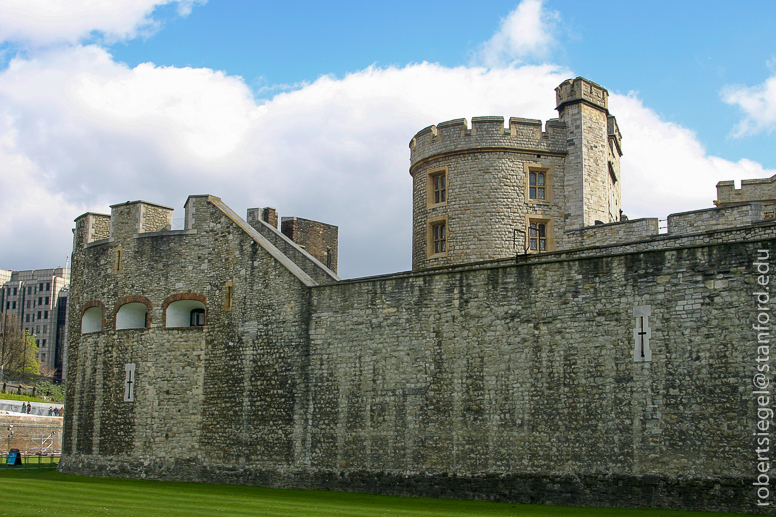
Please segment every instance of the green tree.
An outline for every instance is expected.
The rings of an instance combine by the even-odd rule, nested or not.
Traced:
[[[38,347],[34,337],[22,329],[21,323],[15,314],[3,313],[0,317],[0,381],[4,380],[6,371],[36,375],[40,374],[40,366],[37,360]]]
[[[34,337],[25,331],[23,342],[21,345],[21,350],[20,359],[15,366],[15,370],[21,373],[33,375],[40,375],[40,365],[37,359],[38,355],[38,346]]]

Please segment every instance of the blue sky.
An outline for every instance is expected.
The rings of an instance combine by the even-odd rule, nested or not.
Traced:
[[[411,194],[407,143],[420,128],[452,118],[497,115],[547,119],[555,116],[553,88],[565,78],[582,75],[609,89],[610,107],[624,134],[623,203],[627,215],[665,218],[668,213],[711,206],[716,181],[776,175],[774,136],[776,105],[776,2],[597,2],[543,1],[338,3],[168,0],[0,0],[0,178],[4,190],[23,184],[0,204],[0,269],[24,269],[60,266],[69,251],[72,219],[86,210],[108,212],[108,205],[134,198],[173,205],[179,218],[187,194],[208,192],[219,196],[239,213],[252,206],[277,206],[281,216],[307,217],[340,225],[340,274],[348,278],[410,268]],[[379,192],[379,199],[364,199],[363,192]]]

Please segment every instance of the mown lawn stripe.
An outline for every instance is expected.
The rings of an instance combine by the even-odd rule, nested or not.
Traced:
[[[517,504],[462,500],[417,498],[309,490],[285,490],[235,485],[221,485],[107,478],[94,478],[60,474],[54,470],[0,471],[0,490],[3,495],[0,507],[0,517],[66,516],[71,517],[101,516],[112,517],[209,517],[213,516],[234,517],[301,517],[465,517],[470,516],[521,517],[717,517],[719,513],[658,510],[643,510],[608,508],[588,508]]]

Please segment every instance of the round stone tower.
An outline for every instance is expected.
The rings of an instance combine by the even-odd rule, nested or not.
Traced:
[[[562,249],[564,230],[619,220],[619,169],[620,139],[615,120],[608,113],[606,89],[582,78],[566,81],[557,88],[557,105],[561,118],[547,121],[543,132],[541,120],[510,118],[507,128],[502,117],[475,117],[470,128],[463,118],[424,128],[410,141],[411,157],[410,173],[413,178],[413,270],[511,257],[518,253],[539,253]]]

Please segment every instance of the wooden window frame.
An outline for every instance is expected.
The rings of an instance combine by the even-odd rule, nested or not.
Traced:
[[[526,243],[528,253],[545,253],[554,251],[555,247],[554,242],[554,238],[553,223],[552,219],[545,216],[537,215],[528,215],[525,222],[526,234]],[[531,224],[544,225],[544,237],[533,236]],[[542,239],[545,244],[545,250],[540,249]],[[532,248],[533,239],[536,239],[536,249]]]
[[[450,231],[448,222],[448,218],[446,215],[427,219],[427,243],[426,241],[427,258],[432,259],[446,257],[449,251]],[[436,245],[440,240],[436,239],[435,230],[440,227],[444,227],[444,238],[442,242],[444,243],[444,251],[436,251],[437,246]]]
[[[525,197],[526,203],[537,204],[550,204],[554,202],[553,189],[554,169],[553,167],[535,163],[526,163],[524,168],[525,172]],[[539,185],[539,175],[543,175],[544,181],[544,185]],[[544,197],[540,199],[538,189],[543,189]],[[536,180],[532,186],[532,175],[536,176]],[[535,191],[535,196],[531,197],[533,188]]]
[[[447,205],[449,197],[449,172],[448,167],[442,167],[427,172],[426,193],[427,208],[443,206]],[[437,179],[442,178],[444,184],[441,189],[437,189]],[[437,201],[437,197],[439,197],[440,201]]]

